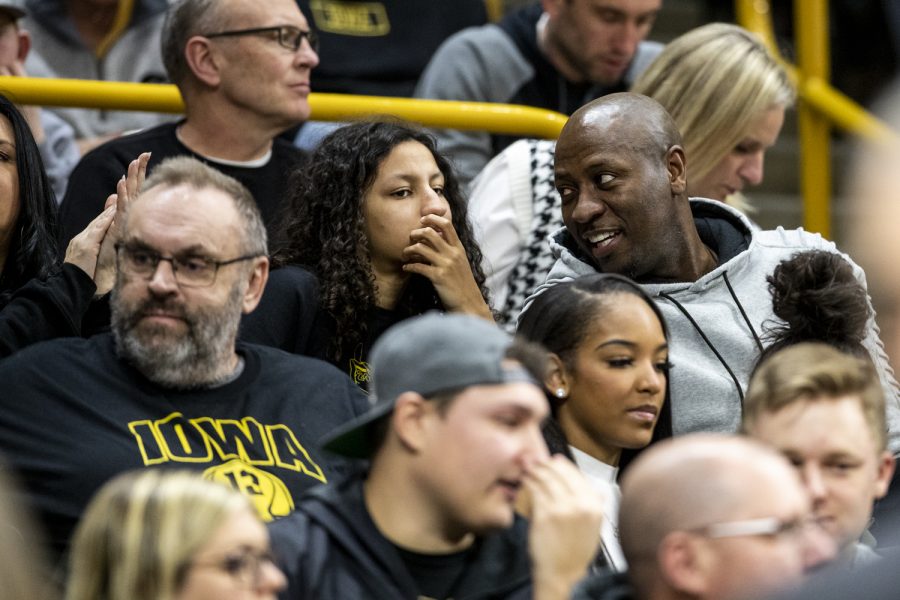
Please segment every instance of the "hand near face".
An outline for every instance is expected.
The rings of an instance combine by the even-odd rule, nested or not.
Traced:
[[[568,598],[574,583],[587,574],[588,567],[598,551],[604,499],[570,461],[561,455],[554,455],[535,464],[525,475],[524,484],[530,498],[529,552],[531,557],[535,600],[546,600]]]
[[[116,214],[115,206],[109,205],[82,231],[70,240],[66,250],[64,261],[66,263],[73,264],[81,269],[93,279],[96,274],[98,259],[103,241]]]
[[[403,270],[408,273],[416,273],[429,279],[434,286],[446,311],[471,314],[493,320],[490,309],[484,301],[471,269],[463,246],[459,239],[450,219],[434,214],[429,214],[422,217],[421,221],[422,227],[414,230],[410,234],[410,245],[403,250],[404,265]]]
[[[147,165],[150,158],[150,153],[143,153],[129,164],[127,175],[118,181],[116,193],[109,196],[106,201],[106,207],[115,206],[115,218],[110,226],[102,242],[98,259],[95,280],[98,296],[106,294],[112,289],[115,279],[115,245],[121,236],[122,218],[129,204],[138,194],[143,184],[146,174]]]

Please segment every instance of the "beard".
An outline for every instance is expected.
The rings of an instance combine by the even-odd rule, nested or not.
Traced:
[[[121,298],[119,281],[111,294],[111,327],[118,356],[131,364],[149,380],[165,387],[185,389],[208,387],[226,380],[233,372],[225,367],[234,353],[234,344],[241,316],[242,290],[239,282],[233,286],[224,305],[202,309],[191,309],[181,302],[151,296],[142,300],[129,301]],[[181,319],[187,326],[187,332],[177,332],[163,325],[142,323],[142,318],[154,311],[164,311]]]

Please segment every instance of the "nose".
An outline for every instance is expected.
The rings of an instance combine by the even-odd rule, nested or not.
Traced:
[[[801,469],[801,476],[805,487],[813,504],[814,509],[819,507],[824,502],[827,492],[827,488],[821,470],[817,465],[811,464],[806,464]]]
[[[286,577],[279,567],[270,562],[268,562],[260,566],[261,570],[258,589],[261,592],[275,594],[280,592],[286,588]]]
[[[535,425],[527,428],[521,454],[522,467],[529,468],[536,462],[549,458],[549,451],[539,425],[536,422]]]
[[[580,193],[571,212],[571,220],[579,224],[588,224],[596,218],[606,212],[606,204],[597,198],[592,197],[590,193],[585,191]]]
[[[613,38],[613,50],[616,55],[629,59],[634,56],[639,43],[644,38],[643,28],[633,21],[628,20],[620,25],[617,33]]]
[[[837,554],[837,549],[836,542],[819,525],[812,524],[805,528],[801,540],[801,551],[804,570],[808,572],[834,560]]]
[[[744,181],[753,186],[758,185],[763,181],[764,173],[764,153],[760,151],[747,156],[742,165],[739,171],[739,175]]]
[[[659,371],[653,361],[646,361],[642,370],[640,379],[638,381],[638,390],[651,395],[656,395],[663,389],[665,380],[665,375]]]
[[[296,63],[299,67],[313,69],[318,66],[320,59],[318,54],[312,47],[308,38],[304,38],[295,55]]]
[[[445,198],[428,185],[421,204],[421,212],[422,216],[431,214],[439,216],[447,216],[449,212],[449,206]]]
[[[174,268],[170,260],[161,259],[157,265],[148,283],[148,287],[152,293],[158,296],[162,296],[177,293],[178,287],[175,277]]]

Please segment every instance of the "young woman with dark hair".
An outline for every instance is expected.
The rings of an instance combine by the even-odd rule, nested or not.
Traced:
[[[355,123],[338,129],[325,138],[306,167],[295,175],[290,213],[283,231],[286,246],[273,255],[273,270],[260,306],[243,320],[242,339],[275,346],[291,352],[322,358],[338,366],[363,386],[368,379],[367,354],[373,342],[389,326],[405,318],[434,309],[493,317],[486,300],[480,253],[467,220],[465,201],[450,163],[437,152],[433,138],[410,124],[383,121]]]
[[[0,193],[0,305],[5,305],[12,293],[33,278],[44,278],[57,270],[59,266],[56,232],[56,200],[43,166],[39,151],[23,115],[7,98],[0,96]]]
[[[55,337],[80,335],[82,320],[98,290],[94,280],[101,271],[103,279],[111,282],[114,266],[108,261],[98,268],[100,248],[117,210],[114,202],[91,222],[85,230],[73,238],[67,248],[64,260],[60,261],[57,243],[56,201],[36,144],[25,118],[11,101],[0,95],[0,357],[6,356],[30,344]],[[138,187],[148,155],[130,165],[127,185],[132,189]],[[118,191],[124,193],[127,184],[123,178]]]
[[[616,482],[619,471],[638,451],[657,439],[671,436],[671,420],[668,402],[668,335],[663,317],[653,302],[640,287],[624,276],[598,273],[554,286],[537,297],[522,315],[517,334],[542,345],[550,352],[552,366],[544,381],[551,405],[552,418],[545,427],[545,436],[551,451],[568,454],[586,475],[599,486],[608,488],[610,501],[606,508],[601,534],[604,560],[615,570],[622,571],[626,566],[617,536],[617,516],[620,493]]]

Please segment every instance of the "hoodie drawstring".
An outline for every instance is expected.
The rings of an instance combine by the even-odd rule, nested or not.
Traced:
[[[753,336],[760,353],[763,351],[763,346],[761,341],[746,313],[741,303],[736,295],[728,278],[727,272],[723,272],[723,278],[727,288]]]
[[[694,328],[728,373],[735,385],[739,395],[742,414],[743,410],[744,391],[738,379],[733,371],[722,355],[707,336],[700,326],[683,305],[672,296],[660,291],[659,296],[669,301],[687,318]],[[764,349],[760,339],[740,301],[735,293],[726,273],[728,272],[723,272],[723,278],[727,288],[733,300],[749,329],[760,352]]]

